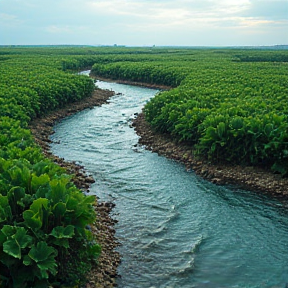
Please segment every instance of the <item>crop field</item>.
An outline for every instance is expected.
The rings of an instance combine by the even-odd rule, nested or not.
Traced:
[[[44,287],[61,285],[60,280],[73,286],[81,282],[90,268],[89,263],[98,258],[101,248],[86,227],[95,221],[95,213],[92,206],[95,201],[94,197],[85,195],[75,187],[66,171],[45,157],[35,142],[28,127],[30,121],[75,101],[89,97],[95,89],[93,80],[75,73],[88,68],[93,75],[113,79],[170,86],[170,90],[160,92],[144,106],[145,117],[156,131],[170,134],[179,141],[190,144],[196,154],[215,162],[261,166],[287,177],[288,171],[288,50],[234,49],[142,48],[108,47],[0,47],[0,287]],[[77,258],[67,262],[67,250],[72,249],[79,251]]]
[[[178,140],[190,143],[194,148],[196,154],[206,157],[213,162],[219,162],[249,165],[263,166],[283,175],[287,175],[288,171],[288,78],[288,51],[244,50],[192,50],[176,51],[172,50],[165,53],[145,57],[141,55],[138,62],[132,57],[124,56],[120,62],[118,55],[107,64],[94,64],[92,71],[95,75],[115,79],[125,79],[155,84],[162,84],[177,88],[160,93],[149,102],[144,109],[146,117],[156,131],[170,134]]]

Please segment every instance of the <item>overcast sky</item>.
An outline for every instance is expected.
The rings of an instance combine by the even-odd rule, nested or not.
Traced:
[[[0,0],[0,45],[72,44],[101,45],[109,45],[148,46],[152,45],[161,46],[165,45],[194,46],[231,46],[288,44],[288,0],[155,0],[54,0]]]

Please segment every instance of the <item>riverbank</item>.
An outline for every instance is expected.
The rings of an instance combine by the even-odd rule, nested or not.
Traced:
[[[137,86],[154,89],[165,90],[169,90],[173,88],[170,86],[163,85],[157,84],[148,83],[138,82],[126,80],[112,79],[96,76],[90,73],[90,75],[89,76],[94,79],[103,81],[107,82],[111,82],[116,83],[130,85]]]
[[[272,173],[271,171],[258,167],[222,164],[223,165],[214,165],[203,159],[200,160],[194,156],[190,146],[188,146],[182,143],[179,144],[168,135],[160,134],[152,130],[149,124],[145,121],[145,116],[142,111],[133,122],[136,133],[140,136],[139,143],[145,146],[147,149],[169,158],[173,159],[184,164],[188,170],[193,170],[196,174],[205,179],[219,185],[227,185],[231,184],[243,189],[267,194],[282,199],[288,200],[288,177],[284,178],[279,174]],[[91,75],[89,77],[109,82],[114,82],[122,84],[133,85],[162,90],[168,90],[173,88],[168,86],[137,82],[122,80],[114,80]]]
[[[150,125],[146,122],[144,113],[142,111],[133,122],[136,133],[140,136],[139,142],[141,145],[145,145],[146,149],[150,150],[164,156],[175,160],[184,164],[187,169],[195,171],[195,173],[203,178],[216,184],[223,185],[231,184],[243,189],[255,191],[268,194],[278,198],[288,200],[288,178],[282,178],[280,174],[275,174],[269,171],[256,167],[233,165],[235,166],[223,165],[213,165],[204,160],[200,160],[194,157],[193,152],[190,147],[184,144],[179,144],[168,135],[165,135],[157,133],[152,130]]]
[[[83,191],[89,191],[89,187],[95,181],[92,177],[86,174],[84,167],[73,163],[67,162],[62,158],[52,155],[49,144],[51,143],[49,136],[53,134],[53,125],[62,119],[85,109],[93,108],[95,106],[99,106],[107,102],[110,97],[114,95],[114,91],[96,89],[91,97],[67,105],[63,108],[59,109],[48,114],[41,118],[35,119],[30,123],[29,127],[36,141],[42,148],[44,154],[60,166],[66,168],[68,173],[74,175],[73,181],[77,187]],[[102,246],[102,252],[100,257],[98,260],[98,265],[92,269],[88,276],[88,282],[85,287],[87,288],[112,287],[116,287],[117,268],[120,262],[120,255],[114,249],[119,245],[115,236],[115,231],[113,227],[115,221],[109,215],[114,205],[113,203],[104,203],[98,202],[95,208],[97,219],[95,226],[91,229],[97,238],[97,242]]]

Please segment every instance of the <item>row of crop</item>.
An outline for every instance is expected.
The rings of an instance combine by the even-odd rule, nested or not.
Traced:
[[[127,80],[155,84],[162,84],[177,88],[167,92],[160,93],[145,106],[146,119],[159,131],[171,134],[181,141],[188,141],[195,146],[199,154],[206,155],[212,161],[228,161],[234,163],[244,163],[248,165],[264,165],[284,174],[288,172],[287,120],[288,110],[287,66],[284,62],[287,57],[287,51],[217,49],[197,50],[179,50],[174,54],[166,53],[159,55],[144,55],[128,60],[129,55],[119,55],[115,58],[94,64],[92,68],[92,74],[106,78]],[[258,61],[262,63],[254,63]]]
[[[37,61],[36,59],[32,61],[28,58],[32,62],[28,65],[22,61],[15,61],[14,65],[11,65],[11,61],[5,61],[0,67],[1,76],[0,81],[1,90],[0,94],[1,98],[11,102],[16,101],[17,105],[22,106],[28,116],[32,118],[42,115],[47,112],[62,106],[69,102],[79,100],[90,95],[95,88],[92,81],[88,77],[69,74],[52,67],[47,67],[47,65],[37,65]],[[6,115],[7,111],[5,114],[1,113],[1,115]]]
[[[288,152],[287,145],[287,68],[285,63],[288,51],[244,50],[205,50],[201,51],[193,50],[189,53],[172,55],[168,53],[157,58],[162,61],[156,61],[153,55],[146,55],[147,59],[153,59],[153,61],[143,60],[126,62],[120,61],[113,63],[96,63],[92,69],[92,74],[113,79],[119,79],[165,85],[175,87],[182,83],[178,88],[157,95],[145,108],[146,117],[157,130],[170,133],[180,140],[190,141],[197,149],[198,153],[205,155],[213,161],[228,161],[234,163],[244,163],[250,165],[264,165],[283,174],[287,174],[287,156]],[[261,63],[240,63],[245,62],[263,62]],[[235,58],[241,60],[237,64]],[[268,62],[280,62],[272,64]]]
[[[95,221],[95,213],[93,207],[96,198],[90,196],[86,196],[72,184],[71,178],[63,169],[44,157],[40,148],[36,145],[28,127],[29,121],[34,118],[64,105],[91,95],[95,88],[92,80],[87,77],[68,74],[60,70],[61,60],[57,57],[28,57],[16,55],[10,56],[6,59],[0,62],[0,287],[37,287],[60,286],[64,283],[75,284],[83,280],[91,266],[91,261],[95,260],[100,253],[100,249],[87,226]]]
[[[198,154],[207,155],[211,161],[227,161],[233,163],[243,163],[247,165],[264,165],[284,175],[288,173],[288,86],[288,75],[285,65],[274,65],[266,63],[260,64],[227,64],[203,69],[192,70],[181,86],[168,92],[164,92],[152,99],[145,107],[146,118],[156,130],[170,133],[180,140],[190,141],[196,147]]]
[[[118,62],[114,63],[110,63],[105,65],[97,64],[97,63],[93,65],[91,72],[92,75],[113,79],[127,80],[132,81],[153,84],[165,85],[173,87],[180,85],[181,81],[185,79],[189,72],[189,68],[178,66],[179,62],[168,65],[161,62],[143,62]],[[180,62],[182,65],[184,63]]]

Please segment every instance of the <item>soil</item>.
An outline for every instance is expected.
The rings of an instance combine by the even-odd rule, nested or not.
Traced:
[[[201,177],[219,185],[235,185],[235,188],[239,188],[266,194],[271,195],[285,201],[287,204],[288,196],[288,178],[284,178],[267,170],[260,167],[256,167],[222,164],[210,164],[207,160],[198,158],[193,155],[193,148],[185,143],[178,143],[168,135],[158,133],[152,130],[150,125],[146,122],[144,113],[142,111],[133,122],[137,134],[140,136],[139,143],[146,146],[145,148],[159,154],[183,163],[188,170],[192,170]]]
[[[96,89],[91,97],[66,105],[64,108],[54,111],[42,118],[38,118],[32,121],[29,126],[36,142],[41,146],[45,155],[59,165],[66,168],[67,172],[73,175],[73,181],[78,188],[85,192],[89,191],[90,185],[95,182],[91,176],[86,174],[84,167],[79,165],[74,162],[68,162],[63,159],[51,154],[49,145],[52,141],[48,137],[55,132],[53,132],[53,127],[58,121],[79,111],[101,105],[106,102],[110,97],[114,95],[114,91]],[[116,221],[110,217],[110,213],[114,205],[113,203],[97,201],[95,208],[97,219],[96,223],[91,227],[92,231],[96,236],[98,242],[102,248],[101,256],[99,257],[97,265],[93,267],[87,278],[88,281],[85,288],[116,287],[117,269],[120,262],[120,254],[114,250],[119,244],[115,236],[115,231],[113,227]]]

